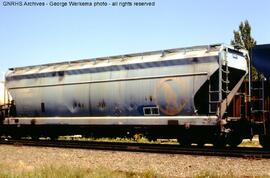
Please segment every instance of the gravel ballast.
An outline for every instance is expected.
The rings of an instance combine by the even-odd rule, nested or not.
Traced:
[[[61,165],[75,167],[95,169],[96,168],[105,168],[110,170],[114,170],[132,172],[143,172],[150,171],[168,177],[192,177],[203,172],[208,172],[221,175],[232,174],[236,176],[265,176],[270,177],[270,159],[253,159],[243,158],[223,157],[199,156],[175,154],[162,154],[150,153],[128,152],[108,151],[72,149],[37,147],[16,146],[0,145],[0,165],[4,165],[8,170],[15,171],[29,171],[46,166],[56,165]]]

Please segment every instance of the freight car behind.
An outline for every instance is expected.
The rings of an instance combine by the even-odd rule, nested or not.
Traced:
[[[3,105],[4,105],[4,82],[0,82],[0,106]]]

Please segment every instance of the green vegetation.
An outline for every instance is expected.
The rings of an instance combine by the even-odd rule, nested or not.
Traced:
[[[134,138],[118,138],[120,137],[114,138],[92,138],[78,137],[66,136],[62,136],[58,139],[63,140],[69,140],[88,141],[107,142],[112,142],[129,143],[139,143],[158,144],[172,144],[179,145],[179,142],[178,144],[177,139],[158,139],[150,141],[150,140],[143,136],[136,136],[135,134]],[[254,140],[244,139],[242,142],[239,146],[240,147],[261,147],[260,142],[259,144],[258,136],[256,136],[252,139]],[[209,147],[209,145],[211,146],[213,144],[207,144]]]
[[[2,165],[0,165],[0,178],[89,178],[87,177],[96,178],[162,178],[162,176],[157,175],[149,171],[150,172],[138,173],[129,172],[117,171],[113,171],[103,168],[90,169],[84,168],[77,168],[65,166],[49,166],[28,171],[22,171],[22,172],[14,170],[13,171],[9,169]]]
[[[232,172],[230,172],[226,174],[222,174],[215,172],[205,171],[203,171],[199,173],[194,176],[196,178],[229,178],[227,177],[233,178],[237,178],[237,176],[234,176]]]
[[[128,143],[138,143],[157,144],[166,144],[179,145],[177,139],[160,139],[150,140],[141,134],[135,134],[134,137],[129,138],[121,137],[114,138],[104,137],[99,138],[89,137],[82,137],[81,135],[69,136],[61,136],[57,139],[62,140],[67,140],[65,141],[71,140],[82,141],[105,142],[109,142]],[[252,140],[246,139],[245,138],[239,146],[240,147],[262,147],[259,142],[258,135],[254,137]],[[51,138],[47,137],[41,137],[40,140],[48,140]],[[22,137],[25,139],[31,139],[31,137]],[[205,144],[208,146],[212,146],[212,144]]]
[[[71,140],[86,141],[105,142],[112,142],[129,143],[138,143],[157,144],[170,144],[179,145],[179,142],[178,144],[177,139],[158,139],[150,141],[150,140],[143,136],[136,136],[135,134],[134,138],[93,138],[78,137],[66,136],[62,136],[58,139],[63,140]],[[256,136],[252,139],[254,140],[244,139],[242,142],[239,146],[240,147],[261,147],[260,142],[259,144],[258,136]],[[206,145],[210,146],[213,144],[207,144]]]
[[[102,138],[85,137],[75,136],[61,136],[60,135],[59,140],[69,140],[86,141],[105,142],[112,142],[129,143],[140,143],[157,144],[179,144],[176,139],[162,139],[150,140],[144,136],[140,134],[135,134],[134,137],[130,138],[119,137],[115,138],[102,137]],[[43,138],[41,139],[46,139],[44,138]]]
[[[166,144],[179,145],[177,139],[160,139],[150,140],[144,136],[140,134],[137,134],[133,136],[135,137],[129,138],[119,137],[115,138],[101,137],[103,138],[84,137],[80,136],[82,135],[68,136],[61,136],[57,139],[61,140],[65,140],[67,141],[69,140],[84,141],[105,142],[109,142],[128,143],[138,143],[157,144]],[[259,142],[258,136],[254,136],[254,137],[252,140],[246,139],[245,138],[239,146],[240,147],[262,147]],[[48,140],[51,138],[47,137],[41,137],[40,140]],[[24,137],[24,139],[31,139],[31,137]],[[208,146],[212,146],[212,144],[205,144]]]
[[[243,47],[245,49],[249,51],[250,57],[251,55],[251,50],[256,44],[256,42],[254,38],[252,37],[251,32],[251,27],[248,21],[246,20],[245,22],[241,22],[237,31],[234,30],[233,32],[234,34],[234,38],[231,42],[232,45]],[[257,80],[259,79],[259,75],[256,69],[252,66],[251,65],[252,75],[252,80]]]
[[[240,23],[238,31],[235,31],[234,29],[234,38],[231,42],[232,45],[235,45],[243,47],[247,50],[249,51],[256,45],[256,41],[254,39],[251,35],[251,27],[248,21],[246,20],[247,21],[243,22]]]

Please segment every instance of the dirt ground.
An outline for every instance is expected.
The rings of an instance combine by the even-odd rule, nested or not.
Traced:
[[[114,170],[133,172],[141,172],[150,171],[168,177],[192,177],[206,171],[209,172],[219,174],[219,175],[230,174],[237,176],[263,176],[270,177],[270,159],[259,159],[237,158],[228,157],[200,156],[173,154],[138,153],[134,152],[105,151],[74,149],[51,148],[39,147],[14,146],[0,145],[0,167],[4,167],[10,171],[30,171],[36,168],[40,168],[44,166],[59,165],[65,165],[74,167],[93,168],[104,168]]]

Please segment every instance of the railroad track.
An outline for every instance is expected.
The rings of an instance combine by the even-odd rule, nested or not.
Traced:
[[[218,156],[240,157],[251,158],[270,158],[270,150],[266,150],[261,148],[249,148],[245,147],[229,148],[224,148],[220,149],[209,146],[200,148],[198,147],[192,147],[188,148],[182,147],[178,145],[164,144],[154,144],[132,143],[125,143],[107,142],[85,141],[69,141],[59,140],[55,141],[47,140],[5,140],[1,139],[0,144],[12,145],[21,146],[31,146],[48,147],[71,148],[86,149],[105,150],[122,151],[145,152],[153,153],[176,154],[184,154],[195,155]]]

